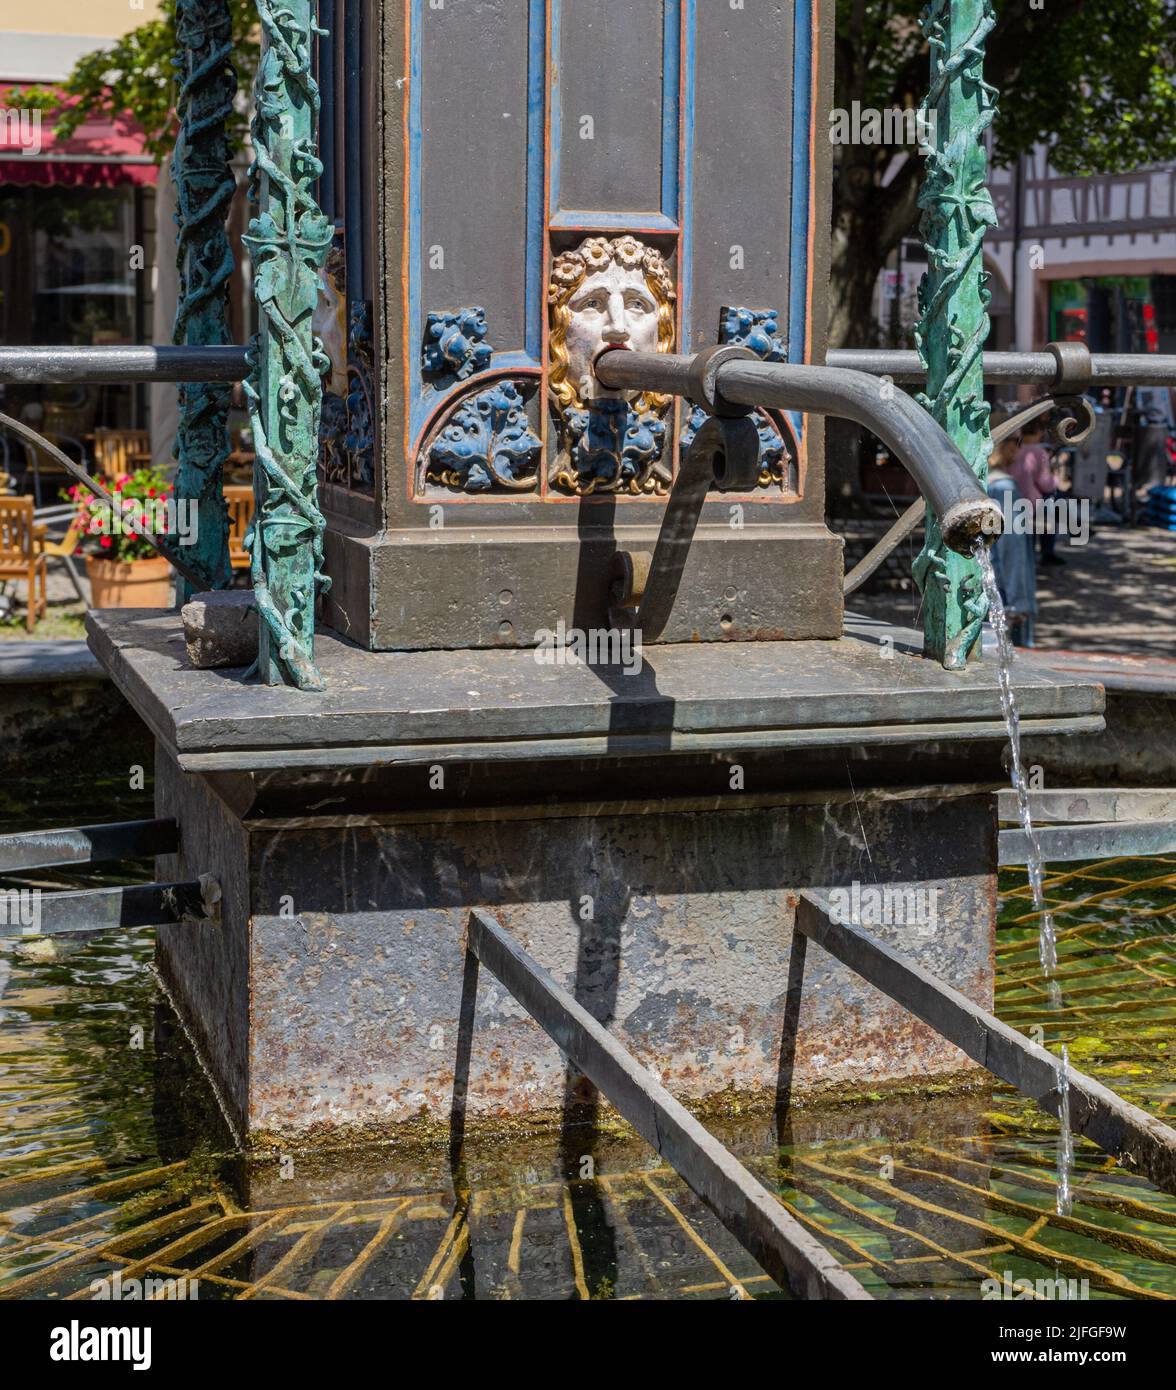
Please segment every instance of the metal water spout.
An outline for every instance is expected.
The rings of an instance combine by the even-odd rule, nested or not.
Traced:
[[[718,347],[688,357],[610,349],[600,354],[594,366],[599,383],[612,390],[647,391],[684,396],[721,418],[741,416],[760,406],[851,419],[872,431],[908,469],[937,519],[947,546],[969,557],[978,538],[994,541],[1003,529],[1003,516],[955,444],[937,422],[904,392],[888,389],[870,374],[842,368],[766,363],[741,347]]]

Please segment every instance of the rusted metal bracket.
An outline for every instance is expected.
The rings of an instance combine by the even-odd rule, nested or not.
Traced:
[[[622,1045],[564,990],[485,912],[475,909],[470,916],[468,946],[474,957],[483,963],[640,1135],[671,1163],[682,1178],[777,1282],[805,1299],[869,1300],[872,1296],[778,1202]]]
[[[105,862],[174,853],[179,846],[179,828],[174,819],[152,819],[126,822],[0,835],[0,874],[62,865]]]
[[[928,972],[910,962],[854,924],[836,920],[828,901],[807,889],[799,895],[795,926],[807,937],[931,1027],[998,1078],[1013,1085],[1050,1115],[1058,1115],[1060,1102],[1058,1059]],[[1071,1129],[1136,1169],[1162,1190],[1176,1194],[1176,1132],[1081,1072],[1067,1070]]]
[[[737,417],[711,416],[697,432],[672,488],[653,553],[620,551],[613,556],[610,578],[610,622],[615,628],[639,631],[642,640],[654,641],[662,634],[670,617],[692,541],[710,487],[722,492],[748,492],[756,486],[759,474],[759,437],[756,423],[746,414]]]

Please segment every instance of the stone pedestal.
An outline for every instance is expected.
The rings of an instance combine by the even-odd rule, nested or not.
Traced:
[[[798,889],[843,889],[870,912],[871,890],[902,889],[899,921],[876,923],[877,934],[979,1001],[990,1004],[1002,726],[993,672],[977,669],[955,676],[903,652],[904,635],[865,629],[839,642],[653,648],[637,677],[612,668],[541,667],[529,651],[370,654],[325,636],[316,651],[329,686],[323,695],[244,685],[241,672],[188,670],[176,615],[92,614],[94,651],[157,735],[157,812],[180,821],[181,852],[157,865],[165,881],[215,875],[225,894],[220,923],[163,927],[158,936],[159,970],[219,1089],[225,1110],[242,1134],[320,1136],[420,1121],[445,1127],[460,1045],[470,1048],[468,1113],[501,1121],[560,1114],[582,1097],[581,1084],[548,1038],[486,971],[472,999],[463,940],[470,907],[486,908],[682,1099],[722,1107],[830,1087],[857,1089],[964,1069],[963,1056],[791,930]],[[1052,735],[1100,726],[1101,691],[1039,672],[1018,692],[1027,729]]]

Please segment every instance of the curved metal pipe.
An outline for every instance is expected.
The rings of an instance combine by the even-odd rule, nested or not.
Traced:
[[[941,426],[911,398],[900,391],[880,390],[879,379],[868,374],[839,368],[767,363],[746,359],[720,361],[715,370],[713,392],[718,414],[741,413],[736,407],[772,407],[851,419],[871,430],[907,467],[939,522],[945,543],[960,554],[970,555],[978,537],[991,542],[1002,533],[1003,519],[1000,508],[991,500],[963,456]],[[696,358],[663,354],[643,354],[614,349],[601,354],[594,365],[598,379],[609,389],[656,391],[699,399]]]

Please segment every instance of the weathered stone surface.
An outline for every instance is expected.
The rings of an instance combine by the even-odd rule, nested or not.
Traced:
[[[157,767],[158,813],[178,816],[184,828],[181,854],[159,865],[165,875],[217,874],[224,888],[221,926],[195,932],[163,926],[156,937],[161,973],[222,1091],[226,1108],[242,1131],[300,1133],[391,1126],[421,1118],[447,1123],[462,1029],[466,926],[471,906],[487,910],[681,1099],[761,1098],[825,1087],[869,1088],[880,1082],[962,1070],[969,1065],[960,1052],[817,948],[805,950],[793,932],[797,889],[877,884],[937,891],[933,920],[877,928],[877,936],[990,1009],[996,852],[995,795],[933,792],[779,799],[730,796],[725,810],[696,811],[668,801],[534,808],[528,813],[406,813],[349,818],[311,787],[303,817],[240,820],[203,776],[183,774],[162,750]],[[485,971],[472,1017],[469,1110],[485,1117],[558,1114],[576,1084],[556,1046]]]
[[[917,635],[877,624],[838,641],[671,644],[649,645],[639,670],[538,662],[535,652],[522,649],[370,653],[325,632],[316,641],[316,662],[328,685],[321,694],[252,684],[237,673],[192,670],[176,660],[184,637],[174,614],[145,610],[92,611],[87,620],[91,647],[120,689],[188,770],[215,771],[306,766],[325,767],[490,760],[531,764],[543,759],[696,752],[746,754],[767,746],[811,749],[1007,739],[993,662],[953,674],[917,656]],[[1102,688],[1019,664],[1014,677],[1023,730],[1028,734],[1085,732],[1102,729]]]
[[[197,669],[247,666],[256,658],[258,643],[258,615],[252,592],[243,590],[226,590],[195,595],[181,611],[188,661]]]

